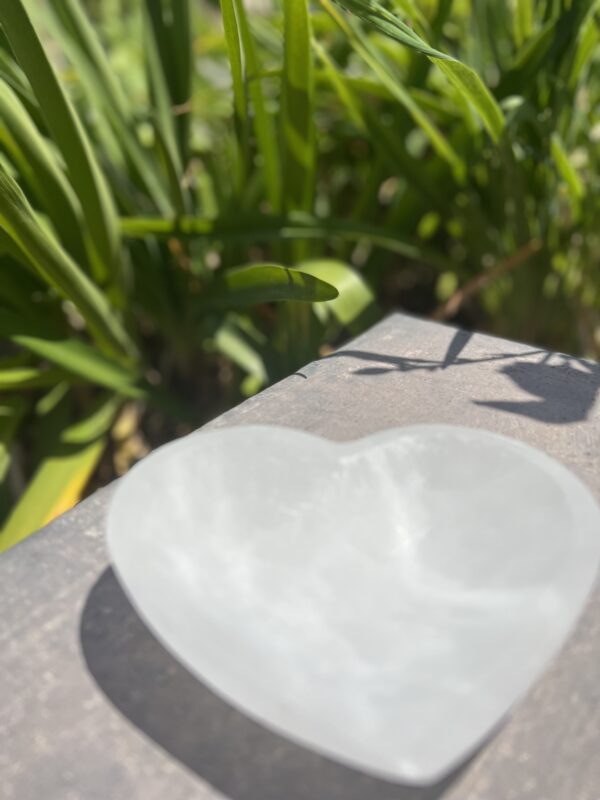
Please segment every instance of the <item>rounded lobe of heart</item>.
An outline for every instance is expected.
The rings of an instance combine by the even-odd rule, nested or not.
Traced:
[[[526,445],[481,430],[427,425],[389,431],[356,442],[337,444],[290,429],[250,426],[196,434],[160,449],[136,466],[121,482],[111,505],[107,540],[117,574],[142,617],[161,640],[194,673],[233,704],[271,728],[329,756],[387,779],[418,783],[433,782],[467,756],[526,691],[560,647],[580,611],[594,579],[600,554],[600,511],[588,490],[565,467]]]

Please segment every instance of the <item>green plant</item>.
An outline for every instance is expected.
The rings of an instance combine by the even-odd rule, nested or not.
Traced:
[[[329,0],[321,3],[344,32],[342,41],[331,33],[327,50],[339,54],[332,68],[345,93],[336,92],[350,114],[359,110],[366,137],[377,152],[387,154],[374,187],[388,186],[385,224],[407,239],[417,236],[421,246],[449,256],[449,265],[435,271],[421,270],[421,284],[434,286],[439,305],[433,312],[439,319],[455,315],[465,300],[478,293],[470,320],[506,336],[532,341],[566,351],[598,356],[600,349],[600,238],[597,233],[600,141],[600,4],[594,0],[445,0],[426,2],[395,0],[395,11],[420,34],[412,51],[390,46],[382,34],[410,44],[412,32],[374,0],[340,0],[340,4],[366,22],[365,28],[342,17]],[[381,115],[382,95],[394,96],[393,85],[402,85],[409,98],[403,115]],[[471,67],[486,85],[485,92],[460,63],[439,60],[429,47],[453,54]],[[449,151],[444,151],[413,111],[415,103],[438,128]],[[372,275],[394,265],[384,253],[366,263],[365,274]],[[365,105],[377,102],[378,120]],[[413,51],[420,48],[428,59]]]
[[[598,147],[600,118],[598,3],[591,0],[398,0],[388,7],[372,0],[323,1],[310,10],[306,0],[283,0],[265,13],[249,13],[242,0],[221,0],[221,11],[184,0],[104,0],[83,6],[78,0],[15,0],[0,5],[0,520],[0,548],[8,546],[78,499],[108,447],[113,455],[141,429],[151,445],[188,429],[242,393],[251,393],[318,355],[321,345],[364,328],[377,318],[376,294],[384,308],[398,305],[444,317],[468,309],[469,320],[502,334],[578,352],[592,350],[598,327]]]
[[[235,120],[231,130],[228,104],[198,120],[192,111],[218,95],[215,85],[195,79],[193,18],[188,0],[150,0],[133,15],[123,14],[131,42],[142,41],[144,47],[127,51],[137,63],[135,74],[118,76],[110,60],[115,50],[105,46],[78,0],[39,4],[16,1],[0,8],[0,266],[3,278],[0,290],[0,390],[0,520],[4,518],[0,548],[9,546],[76,501],[101,458],[126,400],[134,401],[169,420],[194,424],[208,409],[193,409],[220,351],[249,373],[243,388],[250,393],[317,352],[319,336],[289,344],[311,312],[295,312],[294,303],[330,303],[319,316],[321,329],[336,315],[338,290],[326,280],[330,275],[351,289],[341,301],[347,324],[372,304],[370,292],[348,265],[320,261],[299,270],[301,250],[249,246],[243,239],[255,239],[252,208],[260,203],[263,189],[274,213],[311,205],[313,142],[308,141],[291,179],[281,180],[281,162],[296,156],[295,141],[278,149],[275,115],[267,113],[260,83],[242,84],[239,70],[259,66],[243,6],[223,2],[227,39],[217,38],[214,62],[222,69],[228,55],[234,76]],[[294,85],[296,60],[309,61],[309,40],[293,35],[285,45],[290,95],[279,113],[283,130],[297,122],[298,102],[305,103],[300,118],[312,127],[311,82],[299,89]],[[195,244],[175,232],[160,240],[154,234],[123,238],[121,216],[142,216],[176,225],[187,215],[201,218],[216,230]],[[309,22],[305,0],[295,0],[286,7],[286,20]],[[255,103],[257,148],[250,135],[247,90]],[[260,330],[256,323],[262,312],[275,318]],[[255,166],[256,148],[263,154],[264,168]],[[274,301],[285,304],[281,315],[270,310]],[[277,217],[272,237],[287,220]]]

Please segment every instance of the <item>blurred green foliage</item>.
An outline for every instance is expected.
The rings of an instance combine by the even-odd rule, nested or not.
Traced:
[[[100,465],[100,481],[122,471],[148,448],[196,426],[228,405],[289,373],[347,335],[358,333],[391,307],[431,315],[569,352],[597,356],[600,349],[600,175],[600,4],[594,0],[396,0],[384,5],[372,0],[250,2],[223,0],[219,5],[183,0],[15,0],[0,7],[0,518],[0,548],[9,546],[77,500]]]

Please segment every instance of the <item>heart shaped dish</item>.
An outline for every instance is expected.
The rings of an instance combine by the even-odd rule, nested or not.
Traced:
[[[341,445],[291,429],[248,426],[197,433],[162,448],[141,462],[120,482],[110,508],[107,545],[118,576],[139,613],[159,639],[193,673],[232,704],[270,728],[325,755],[389,780],[420,784],[435,781],[471,753],[533,683],[560,648],[580,612],[594,580],[600,555],[600,511],[589,490],[565,467],[524,444],[484,431],[456,427],[420,426],[393,430]]]

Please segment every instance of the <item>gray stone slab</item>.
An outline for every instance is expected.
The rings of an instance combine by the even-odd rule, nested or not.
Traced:
[[[574,634],[544,676],[470,762],[440,783],[424,789],[393,785],[340,766],[267,731],[227,705],[187,673],[148,632],[122,593],[108,564],[103,538],[105,517],[112,489],[107,487],[0,559],[0,797],[4,800],[217,800],[494,800],[600,800],[600,586],[593,594]],[[389,427],[425,422],[464,424],[504,433],[542,449],[574,470],[600,499],[600,365],[395,314],[330,357],[314,363],[214,421],[209,427],[258,423],[288,425],[339,440],[356,438]]]

